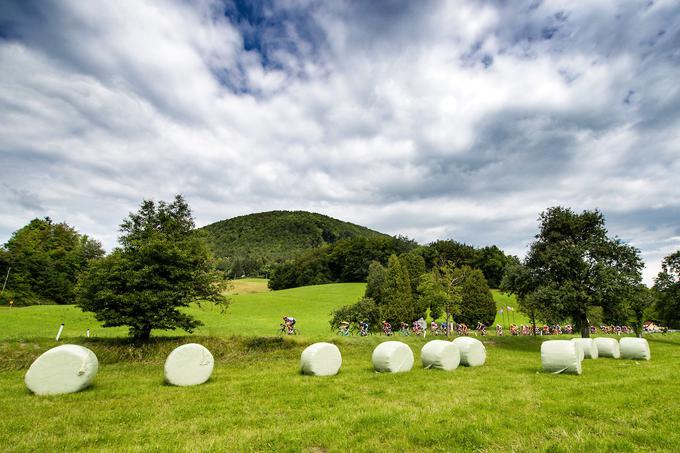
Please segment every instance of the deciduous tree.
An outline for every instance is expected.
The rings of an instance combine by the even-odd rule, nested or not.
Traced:
[[[149,339],[152,329],[170,329],[181,328],[190,332],[202,323],[179,309],[193,302],[208,301],[223,304],[229,302],[221,293],[225,283],[213,268],[209,252],[204,239],[194,230],[194,223],[189,206],[179,194],[172,203],[143,201],[138,211],[129,215],[121,225],[120,247],[115,249],[111,254],[95,263],[82,277],[79,283],[77,303],[85,311],[93,312],[98,320],[104,323],[104,327],[128,326],[132,337],[140,342]]]
[[[680,250],[679,250],[664,258],[662,265],[662,269],[655,279],[654,291],[656,296],[655,311],[656,315],[664,325],[673,328],[680,328]]]
[[[578,215],[568,208],[552,207],[539,215],[540,229],[523,263],[521,287],[516,286],[511,290],[519,296],[521,302],[531,301],[532,307],[545,317],[551,316],[563,319],[571,319],[584,337],[589,337],[588,311],[594,307],[601,307],[604,313],[612,312],[632,296],[641,281],[641,269],[643,265],[638,250],[616,238],[608,238],[603,215],[598,211],[584,211]]]

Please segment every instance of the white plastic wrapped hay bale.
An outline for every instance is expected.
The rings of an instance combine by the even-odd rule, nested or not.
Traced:
[[[584,359],[598,359],[598,351],[597,347],[594,342],[592,338],[574,338],[570,340],[575,343],[579,344],[582,350]]]
[[[622,359],[643,360],[651,360],[651,355],[649,345],[646,339],[642,338],[628,337],[624,337],[620,339],[620,355]]]
[[[388,341],[380,344],[373,350],[372,359],[374,369],[379,372],[390,372],[392,373],[407,372],[411,370],[414,363],[414,356],[412,351],[409,346],[404,343],[397,341]]]
[[[580,346],[576,343],[568,340],[549,340],[543,342],[541,346],[541,362],[544,371],[557,374],[560,373],[581,374],[582,370],[581,365],[582,360],[579,355]]]
[[[574,342],[574,344],[576,348],[578,357],[581,362],[584,360],[584,350],[581,344],[576,342]]]
[[[618,341],[613,338],[600,338],[595,338],[594,341],[598,351],[598,356],[601,357],[613,358],[618,359],[620,356],[620,349]]]
[[[460,362],[460,354],[457,346],[450,341],[434,340],[425,344],[421,350],[421,356],[423,367],[427,369],[431,368],[440,369],[447,371],[451,371],[456,369]]]
[[[456,345],[460,353],[460,364],[466,366],[474,367],[475,366],[480,366],[484,364],[486,359],[486,351],[482,342],[476,339],[468,337],[458,337],[451,342]]]
[[[167,383],[178,386],[189,386],[201,384],[207,381],[210,377],[212,373],[214,365],[213,357],[209,350],[200,344],[190,343],[178,347],[171,352],[168,356],[165,363],[164,370],[165,379]]]
[[[309,346],[301,353],[301,370],[303,374],[318,376],[329,376],[337,374],[339,372],[342,362],[341,354],[339,348],[334,344],[323,342],[319,342]]]
[[[96,355],[90,350],[82,346],[66,344],[50,349],[37,358],[30,367],[25,376],[25,383],[29,390],[38,395],[53,395],[71,393],[80,391],[89,386],[96,375],[98,370],[98,361]]]

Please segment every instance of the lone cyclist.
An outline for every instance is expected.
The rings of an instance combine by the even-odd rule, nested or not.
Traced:
[[[294,332],[294,327],[296,323],[296,319],[294,317],[284,316],[283,318],[284,324],[288,333],[291,334]]]

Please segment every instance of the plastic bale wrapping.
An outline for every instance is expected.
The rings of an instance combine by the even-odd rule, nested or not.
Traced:
[[[53,395],[71,393],[80,391],[89,386],[96,375],[98,370],[98,361],[96,356],[90,349],[77,345],[61,345],[45,352],[34,361],[25,375],[25,383],[29,390],[38,395]]]
[[[651,360],[651,353],[649,344],[645,338],[624,337],[620,339],[620,355],[622,359],[643,360]]]
[[[580,345],[582,349],[583,353],[583,359],[597,359],[599,355],[597,347],[593,339],[589,338],[574,338],[570,340]]]
[[[456,370],[460,362],[460,353],[457,346],[451,342],[440,340],[434,340],[425,344],[421,350],[421,356],[423,367],[427,369],[433,368],[448,371]]]
[[[594,341],[597,348],[599,357],[613,358],[618,359],[620,356],[620,349],[619,344],[617,340],[613,338],[608,338],[595,338]]]
[[[339,372],[342,362],[341,354],[339,348],[334,344],[323,342],[319,342],[311,345],[304,349],[301,355],[301,372],[304,374],[318,376],[328,376],[335,375]]]
[[[584,352],[583,346],[579,343],[578,342],[574,342],[575,347],[576,345],[577,352],[579,359],[579,361],[583,361],[585,357]]]
[[[165,380],[167,383],[178,386],[188,386],[201,384],[207,381],[210,377],[212,373],[214,365],[213,357],[209,350],[200,344],[190,343],[178,347],[169,354],[166,360],[164,368]]]
[[[474,367],[475,366],[480,366],[484,364],[486,359],[486,351],[482,342],[476,339],[468,337],[458,337],[451,342],[456,345],[460,353],[460,364],[466,366]]]
[[[563,373],[575,374],[580,375],[582,371],[581,364],[581,360],[579,356],[579,344],[568,340],[549,340],[543,342],[541,346],[541,362],[544,371],[556,374]]]
[[[407,372],[411,370],[414,363],[414,356],[412,351],[409,346],[404,343],[397,341],[388,341],[380,344],[373,350],[372,359],[374,369],[379,372],[390,372],[392,373]]]

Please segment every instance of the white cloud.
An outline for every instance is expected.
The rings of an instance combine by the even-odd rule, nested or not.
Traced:
[[[496,244],[513,253],[523,254],[536,231],[538,213],[552,205],[604,210],[610,229],[640,247],[648,264],[647,283],[665,255],[676,249],[680,192],[675,180],[680,168],[677,131],[680,124],[679,55],[680,15],[676,2],[657,2],[647,7],[633,2],[548,2],[505,5],[473,2],[396,3],[379,7],[369,2],[322,4],[295,1],[275,2],[258,21],[224,16],[222,3],[148,0],[111,2],[7,2],[0,11],[0,89],[0,164],[2,168],[0,236],[5,238],[33,217],[47,215],[69,222],[113,247],[121,219],[144,198],[168,199],[180,191],[188,197],[200,224],[267,209],[312,209],[395,234],[405,233],[421,241],[450,237],[477,245]]]

